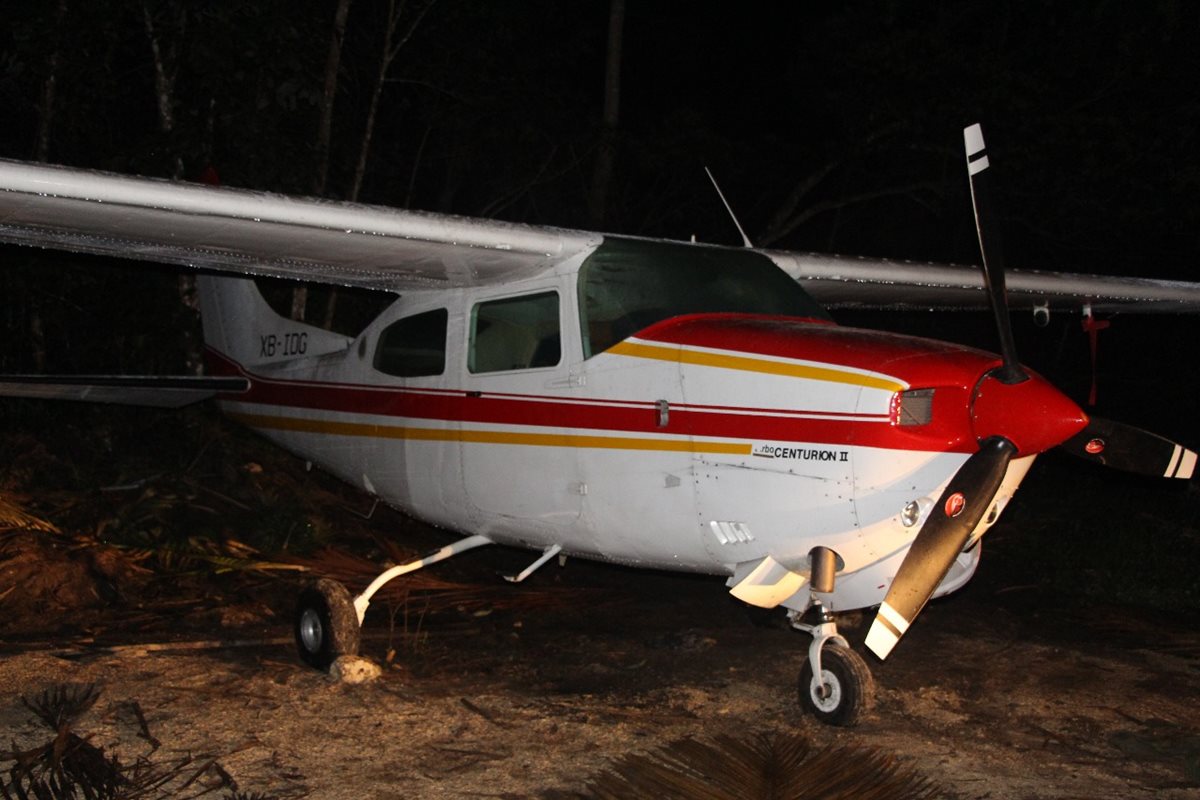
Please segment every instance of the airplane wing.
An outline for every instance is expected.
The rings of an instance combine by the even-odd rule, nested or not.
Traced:
[[[812,296],[827,308],[862,309],[987,310],[988,302],[980,267],[770,251],[766,254],[803,285]],[[1037,307],[1079,309],[1087,305],[1097,312],[1117,312],[1200,313],[1200,283],[1140,278],[1090,275],[1012,269],[1005,273],[1009,308],[1030,309]]]
[[[197,184],[174,182],[0,159],[0,241],[242,273],[385,290],[467,286],[508,281],[543,271],[547,266],[600,244],[601,235],[401,210]]]
[[[591,250],[602,242],[602,234],[410,211],[245,190],[125,176],[0,159],[0,241],[204,268],[392,291],[498,283],[536,274],[554,263]],[[978,268],[763,250],[826,307],[877,309],[984,309],[988,303]],[[1097,311],[1200,312],[1200,283],[1012,270],[1007,275],[1010,306],[1090,307]]]

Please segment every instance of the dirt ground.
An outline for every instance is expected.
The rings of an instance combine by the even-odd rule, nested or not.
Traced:
[[[48,735],[25,702],[59,685],[95,684],[102,694],[74,728],[108,756],[168,766],[191,758],[175,783],[200,775],[179,796],[211,787],[213,795],[330,798],[459,797],[536,797],[551,789],[578,791],[613,758],[685,737],[798,731],[815,742],[878,747],[940,785],[948,798],[1200,798],[1200,637],[1193,623],[1122,609],[1051,607],[1032,590],[1001,590],[980,580],[956,597],[933,603],[886,664],[867,656],[879,687],[876,709],[863,725],[851,730],[827,728],[806,717],[795,702],[795,683],[807,637],[776,624],[752,624],[744,610],[726,597],[719,580],[652,574],[578,563],[548,567],[520,588],[502,586],[494,571],[523,564],[524,554],[500,551],[500,564],[479,552],[461,557],[456,568],[505,592],[524,592],[537,602],[493,612],[486,607],[424,615],[417,604],[372,606],[364,633],[363,654],[384,667],[380,680],[360,685],[343,684],[299,664],[290,641],[291,584],[273,580],[233,599],[184,587],[176,616],[162,610],[102,615],[48,637],[29,629],[0,643],[0,729],[19,750],[43,744]],[[859,650],[866,625],[844,629]]]

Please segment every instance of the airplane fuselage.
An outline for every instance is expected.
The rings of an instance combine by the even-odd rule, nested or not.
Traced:
[[[835,550],[841,563],[833,607],[843,609],[878,605],[932,501],[979,443],[969,409],[984,375],[1000,362],[991,354],[940,342],[839,327],[821,316],[728,312],[670,314],[641,328],[636,308],[627,320],[589,295],[588,267],[567,263],[536,278],[493,287],[415,292],[402,297],[354,340],[285,320],[225,327],[223,340],[209,336],[212,372],[250,377],[249,392],[220,401],[226,414],[422,520],[501,543],[635,565],[725,575],[734,586],[768,557],[795,575],[806,575],[808,554],[816,544]],[[755,604],[807,607],[807,589],[793,583],[742,596]],[[1031,464],[1034,450],[1013,461],[992,513],[974,534],[992,524]],[[939,591],[958,589],[974,572],[980,550],[973,546],[958,559]]]

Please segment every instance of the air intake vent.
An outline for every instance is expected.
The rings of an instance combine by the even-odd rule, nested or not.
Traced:
[[[710,528],[720,544],[724,545],[740,543],[747,543],[753,541],[754,537],[751,533],[748,525],[744,522],[724,521],[710,521]]]
[[[897,406],[896,423],[902,426],[919,426],[931,423],[934,392],[933,388],[907,391],[900,393]]]

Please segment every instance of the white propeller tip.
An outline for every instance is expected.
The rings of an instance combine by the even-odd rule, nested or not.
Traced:
[[[882,660],[886,658],[901,637],[908,629],[910,622],[887,602],[883,601],[879,608],[877,616],[869,632],[865,642],[866,646]]]
[[[865,641],[866,647],[882,660],[886,659],[900,638],[887,627],[877,618],[869,631]]]
[[[1164,477],[1189,480],[1193,477],[1197,461],[1197,454],[1189,449],[1176,445],[1176,451],[1173,456]]]
[[[983,150],[985,146],[981,125],[978,122],[969,126],[964,129],[964,139],[967,155],[970,156]]]

